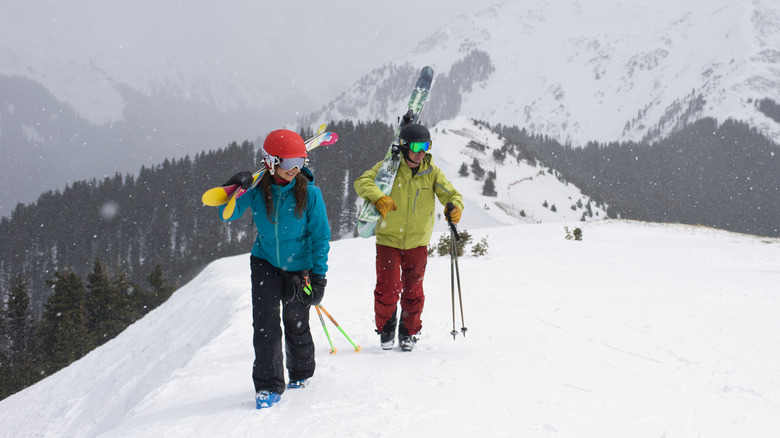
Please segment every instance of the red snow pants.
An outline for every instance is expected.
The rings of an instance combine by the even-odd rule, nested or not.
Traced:
[[[375,321],[377,330],[381,331],[386,322],[392,317],[396,310],[399,297],[401,304],[401,320],[409,335],[416,335],[422,327],[421,319],[424,303],[423,279],[427,262],[427,246],[404,250],[377,244],[376,268],[377,280],[374,293],[375,301]]]

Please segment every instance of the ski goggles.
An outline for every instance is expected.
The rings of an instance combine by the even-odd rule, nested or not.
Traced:
[[[283,158],[275,157],[276,164],[283,170],[290,170],[296,167],[300,170],[306,165],[308,160],[306,157],[288,158]]]
[[[411,152],[416,153],[422,152],[426,152],[430,150],[432,143],[429,139],[429,141],[417,141],[404,143],[406,147],[407,146]]]

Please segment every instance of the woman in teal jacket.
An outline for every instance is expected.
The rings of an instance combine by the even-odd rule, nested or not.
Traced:
[[[285,388],[303,388],[315,370],[314,347],[309,325],[309,310],[311,305],[318,305],[324,297],[330,236],[330,229],[321,190],[313,184],[313,175],[305,166],[307,155],[304,141],[297,133],[287,130],[278,130],[269,134],[264,142],[262,151],[267,171],[262,176],[259,184],[237,199],[234,214],[226,220],[237,220],[249,207],[258,233],[250,256],[255,358],[252,375],[256,393],[256,405],[258,409],[269,407],[279,400]],[[245,171],[232,176],[226,185],[240,184],[246,189],[252,185],[252,173]],[[282,350],[282,322],[284,326],[284,336],[289,384],[285,386]],[[306,287],[310,282],[311,290],[307,292]]]

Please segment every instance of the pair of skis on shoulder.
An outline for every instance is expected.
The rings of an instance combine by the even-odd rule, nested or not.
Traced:
[[[399,135],[402,128],[408,124],[417,122],[427,100],[432,86],[434,70],[429,66],[425,66],[422,70],[416,82],[407,106],[407,111],[402,118],[396,130],[395,136],[381,164],[374,181],[383,193],[390,194],[400,163]],[[235,209],[235,201],[249,189],[245,190],[238,185],[215,187],[208,190],[202,195],[202,202],[208,206],[218,206],[225,205],[222,215],[223,219],[227,219],[231,217]],[[374,235],[377,224],[381,216],[372,203],[365,199],[358,215],[358,234],[362,237],[367,238]],[[317,135],[306,141],[307,152],[319,146],[323,146],[335,143],[339,137],[334,133],[325,131],[327,125],[323,124],[319,128]],[[250,189],[258,184],[265,169],[263,168],[253,174],[253,183]]]
[[[378,188],[386,195],[390,195],[401,160],[399,136],[401,129],[408,124],[417,123],[424,106],[427,100],[432,86],[434,70],[429,66],[425,66],[422,70],[416,82],[408,103],[407,111],[401,119],[397,128],[393,142],[389,148],[375,176],[374,181]],[[373,236],[381,215],[377,210],[374,204],[365,199],[358,214],[357,224],[358,234],[362,237],[367,238]]]
[[[259,182],[266,169],[264,167],[253,173],[253,182],[249,189],[243,189],[239,184],[224,186],[214,187],[204,192],[202,196],[202,201],[204,205],[216,207],[225,205],[222,215],[223,220],[231,217],[235,209],[236,200],[250,189],[255,187]],[[319,146],[326,146],[336,143],[338,139],[338,135],[334,132],[326,132],[326,123],[319,126],[317,134],[311,138],[305,141],[307,152]]]

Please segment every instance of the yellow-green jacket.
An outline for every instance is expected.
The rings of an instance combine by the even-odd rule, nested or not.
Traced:
[[[377,244],[402,249],[409,249],[428,245],[432,234],[436,211],[435,196],[443,206],[451,202],[463,210],[462,196],[446,178],[442,170],[432,163],[432,154],[426,154],[416,174],[412,177],[412,171],[403,159],[394,182],[390,195],[397,205],[398,209],[387,213],[385,219],[380,218],[375,232]],[[354,186],[359,196],[373,203],[385,195],[373,181],[382,162],[379,162],[355,181]]]

